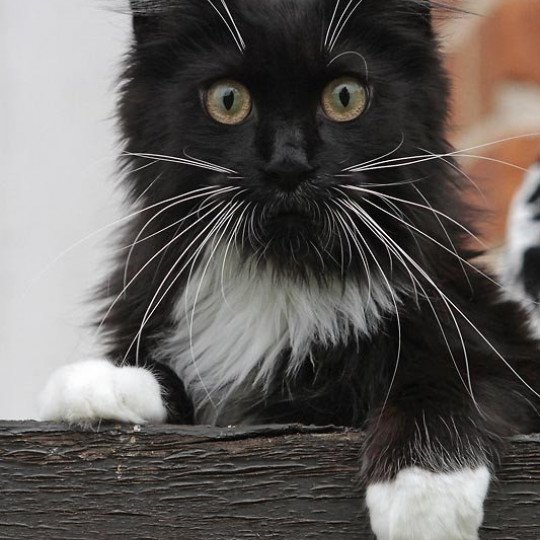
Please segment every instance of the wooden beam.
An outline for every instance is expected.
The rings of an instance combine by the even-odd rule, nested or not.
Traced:
[[[241,540],[245,539],[322,540],[371,539],[357,476],[363,438],[360,432],[335,428],[310,428],[298,426],[272,426],[227,429],[174,426],[101,426],[97,432],[68,431],[62,426],[29,422],[22,423],[0,422],[0,539],[121,539]],[[540,539],[540,436],[518,437],[511,442],[491,492],[482,539],[535,540]]]

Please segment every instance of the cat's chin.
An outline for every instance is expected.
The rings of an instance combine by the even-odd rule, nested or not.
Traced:
[[[296,265],[301,258],[307,263],[318,251],[322,251],[320,246],[322,233],[308,216],[297,213],[285,213],[276,214],[261,235],[262,244],[261,251],[266,259],[272,259],[282,265],[290,262]]]
[[[276,274],[299,280],[311,279],[326,281],[335,275],[335,277],[342,276],[344,266],[339,263],[339,255],[334,256],[315,239],[311,240],[304,238],[292,238],[274,238],[268,244],[263,254],[255,257],[259,270],[270,266]]]

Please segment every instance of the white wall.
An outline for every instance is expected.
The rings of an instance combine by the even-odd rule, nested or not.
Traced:
[[[92,312],[84,302],[90,286],[96,284],[98,274],[104,270],[106,235],[102,234],[82,244],[51,265],[59,254],[89,233],[114,220],[119,211],[119,195],[114,193],[114,156],[117,144],[112,113],[115,99],[114,88],[120,60],[129,36],[129,17],[110,10],[112,3],[92,0],[0,0],[0,419],[30,418],[36,415],[35,398],[49,373],[57,366],[83,356],[84,324]]]

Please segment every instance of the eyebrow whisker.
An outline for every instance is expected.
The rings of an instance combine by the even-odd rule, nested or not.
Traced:
[[[245,44],[241,36],[238,31],[237,27],[233,20],[229,10],[225,4],[224,0],[222,0],[222,4],[224,4],[227,12],[231,20],[234,27],[239,34],[235,33],[235,32],[229,23],[221,12],[216,6],[212,0],[206,0],[212,7],[221,19],[226,26],[234,40],[237,46],[241,53],[244,53],[245,49]]]

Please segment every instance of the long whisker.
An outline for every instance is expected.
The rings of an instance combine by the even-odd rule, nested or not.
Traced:
[[[208,161],[203,160],[190,155],[187,152],[185,148],[183,152],[183,153],[186,158],[190,161],[199,163],[203,165],[206,165],[213,168],[218,168],[222,170],[225,172],[232,174],[238,174],[237,171],[220,166]],[[168,156],[163,156],[166,157]]]
[[[188,317],[188,296],[189,286],[191,282],[194,269],[201,255],[213,237],[214,233],[218,230],[228,214],[230,214],[230,210],[226,209],[232,204],[232,200],[213,221],[215,224],[192,256],[188,260],[181,270],[177,274],[173,281],[165,291],[157,303],[153,311],[149,315],[150,318],[170,289],[188,266],[190,267],[184,291],[184,307],[186,320]],[[211,393],[207,387],[201,374],[195,357],[192,333],[192,323],[189,327],[190,339],[190,352],[193,365],[197,376],[201,384],[203,390],[208,399],[210,404],[216,409],[217,407],[211,395]],[[175,265],[183,258],[182,254]],[[196,300],[193,308],[195,309]]]
[[[337,20],[336,24],[333,30],[331,37],[329,41],[326,45],[327,52],[331,52],[332,48],[331,46],[334,40],[334,38],[336,34],[339,29],[344,17],[346,16],[347,11],[352,4],[354,0],[349,0],[349,1],[345,6],[340,16]]]
[[[419,203],[384,193],[384,194],[364,187],[348,185],[341,185],[341,189],[348,189],[362,192],[382,198],[384,198],[430,211],[448,220],[466,233],[483,247],[487,249],[488,247],[481,239],[465,226],[443,212],[432,207],[426,206]]]
[[[349,198],[348,203],[349,209],[355,213],[375,234],[378,230],[378,236],[384,244],[393,246],[394,253],[399,252],[401,261],[405,257],[428,283],[430,283],[434,289],[439,294],[449,313],[454,323],[461,343],[466,367],[468,387],[468,391],[474,403],[478,407],[477,403],[474,396],[470,374],[468,354],[464,338],[456,318],[448,303],[448,299],[440,289],[418,263],[411,259],[406,253],[380,226],[366,211]],[[407,263],[404,268],[408,268]]]
[[[457,155],[462,158],[468,158],[481,160],[499,164],[507,166],[513,168],[522,172],[527,172],[528,169],[517,165],[513,163],[485,156],[481,156],[472,154],[465,154],[461,153]]]
[[[122,251],[129,250],[134,246],[145,242],[152,238],[153,238],[172,228],[177,227],[177,231],[175,234],[179,233],[181,228],[181,224],[188,219],[194,216],[200,216],[201,211],[202,211],[209,207],[212,203],[207,201],[212,197],[208,197],[200,203],[195,210],[184,217],[168,225],[157,231],[129,244],[124,245],[114,250],[113,249],[113,253]]]
[[[403,132],[401,134],[401,138],[400,142],[394,149],[387,153],[378,157],[350,167],[343,169],[343,171],[350,171],[357,168],[360,168],[375,162],[380,163],[384,163],[384,161],[379,161],[397,152],[403,145],[405,140],[405,136]]]
[[[406,222],[394,214],[385,210],[366,198],[365,202],[404,224],[407,228],[412,230],[434,243],[450,254],[458,259],[472,292],[472,285],[468,276],[465,271],[464,264],[473,270],[487,280],[501,289],[504,286],[479,268],[458,254],[455,246],[450,237],[449,233],[438,218],[438,214],[432,206],[426,207],[432,211],[437,218],[447,237],[453,249],[450,249],[446,246],[412,224],[410,221]],[[379,198],[383,199],[387,198],[386,194],[377,194]],[[419,192],[422,197],[424,195]]]
[[[264,246],[264,242],[263,241],[257,233],[257,230],[255,226],[256,212],[257,208],[258,210],[259,205],[260,204],[256,203],[253,209],[252,214],[250,221],[250,233],[251,239],[252,237],[255,242],[254,246]]]
[[[345,9],[336,27],[336,31],[328,47],[330,53],[334,48],[346,26],[348,22],[351,18],[360,5],[362,4],[363,0],[359,0],[349,12],[345,19],[341,22],[348,8],[351,4],[353,0],[351,0]]]
[[[506,366],[535,396],[540,397],[540,394],[529,385],[513,367],[502,355],[482,332],[478,328],[448,296],[437,286],[433,280],[421,266],[394,241],[385,233],[386,236],[413,266],[434,288],[446,304],[447,302],[463,319],[472,329],[488,346]],[[359,208],[367,218],[376,223],[363,209]]]
[[[323,257],[320,251],[315,244],[311,241],[309,243],[316,253],[321,263],[321,272],[324,272],[326,265]]]
[[[345,233],[346,239],[352,241],[361,259],[366,275],[368,282],[368,297],[372,297],[372,283],[371,274],[367,258],[365,254],[364,249],[360,243],[362,240],[361,236],[354,234],[353,230],[356,228],[354,223],[347,212],[342,215],[339,211],[336,211],[336,218],[341,224],[342,229]],[[350,263],[352,263],[352,250],[350,253]],[[351,248],[351,244],[349,242],[349,248]],[[367,244],[363,242],[365,246]],[[349,221],[349,224],[346,222]]]
[[[222,221],[221,218],[212,229],[191,258],[190,266],[184,290],[184,314],[187,323],[189,310],[188,299],[189,288],[191,283],[194,270],[201,256],[209,242]],[[192,339],[190,339],[190,353],[191,361],[204,392],[210,403],[215,410],[217,406],[213,400],[211,393],[207,387],[200,371],[194,352]]]
[[[211,394],[205,385],[204,380],[199,371],[194,348],[194,333],[193,333],[196,309],[197,304],[205,277],[216,252],[231,220],[235,212],[243,203],[237,202],[233,204],[231,200],[232,206],[219,221],[208,235],[208,238],[213,238],[212,242],[214,245],[212,249],[202,273],[196,292],[188,324],[189,334],[189,342],[191,358],[199,379],[208,398],[215,409],[216,405],[213,400]],[[215,240],[215,234],[219,232],[221,228],[222,230],[218,240]],[[187,289],[184,295],[185,304],[187,304]],[[186,306],[186,317],[187,315],[187,305]],[[205,245],[209,242],[206,242],[202,245]],[[192,265],[192,269],[194,264],[196,259]],[[197,251],[202,252],[202,250]]]
[[[212,7],[221,19],[226,26],[232,36],[234,41],[241,53],[244,53],[245,45],[240,35],[237,35],[229,23],[226,19],[221,12],[211,0],[206,0]],[[236,29],[237,29],[235,24],[231,16],[232,23]],[[228,12],[228,8],[227,9]]]
[[[160,172],[157,176],[148,186],[137,198],[133,203],[135,207],[144,197],[155,185],[163,176],[163,172]],[[149,164],[144,167],[158,163],[158,161],[154,161]],[[130,175],[131,174],[137,171],[137,169],[133,170],[135,171],[130,171]]]
[[[179,164],[186,165],[222,173],[234,174],[238,174],[238,171],[227,168],[211,163],[196,159],[187,159],[173,156],[145,153],[123,152],[123,156],[135,157],[157,161],[174,163]]]
[[[468,275],[465,269],[465,266],[463,261],[459,255],[456,247],[447,229],[441,219],[438,215],[434,210],[433,206],[422,192],[416,185],[412,186],[421,198],[425,203],[431,210],[440,227],[448,241],[453,251],[458,259],[464,275],[469,287],[472,294],[474,292],[472,284]]]
[[[431,155],[427,156],[424,154],[391,159],[375,163],[378,169],[379,164],[383,166],[393,163],[405,162],[409,160],[415,160],[412,162],[405,165],[409,165],[446,157],[465,155],[464,153],[474,150],[480,149],[510,141],[525,138],[536,137],[540,135],[540,132],[510,137],[488,143],[454,151],[448,153],[440,154],[430,153]],[[374,168],[365,169],[352,167],[344,170],[351,170],[354,172],[363,172],[367,170],[378,170]],[[468,155],[468,157],[476,157],[484,160],[484,156],[476,156]],[[379,167],[382,168],[392,168],[390,167]],[[512,166],[514,164],[505,163]],[[485,158],[490,160],[492,158]]]
[[[126,261],[124,267],[124,286],[126,282],[129,266],[134,249],[139,240],[144,232],[151,224],[155,220],[161,215],[174,207],[178,206],[179,202],[175,202],[162,209],[150,218],[140,230],[126,258]],[[220,194],[224,194],[233,191],[239,190],[241,188],[233,187],[226,187],[222,188],[217,188],[210,192],[206,191],[182,200],[183,203],[200,198],[205,197],[203,203],[212,197]],[[160,233],[179,224],[200,212],[201,208],[198,208],[196,211],[192,212],[183,218],[168,226],[161,230]],[[145,239],[147,239],[155,235],[151,235]]]
[[[249,202],[246,208],[247,211],[242,229],[241,239],[240,243],[243,253],[245,249],[246,241],[253,245],[249,236],[250,235],[249,231],[250,213],[253,211],[252,208],[254,204],[253,202]],[[238,243],[237,245],[237,250],[239,250]]]
[[[103,226],[88,234],[64,250],[43,267],[43,268],[30,282],[22,294],[22,299],[26,298],[33,286],[37,283],[62,259],[89,240],[108,230],[131,220],[151,210],[170,203],[179,200],[200,190],[207,190],[214,189],[216,186],[207,186],[198,190],[194,190],[186,193],[165,199],[136,211]]]
[[[338,227],[342,229],[348,246],[349,252],[349,267],[352,262],[352,247],[348,238],[347,233],[341,226],[337,220],[335,214],[336,212],[330,207],[328,203],[324,202],[324,205],[330,217],[332,224],[332,230],[336,231],[335,233],[338,238],[340,246],[341,276],[343,277],[345,274],[345,257],[343,241],[342,236],[339,232]]]
[[[412,224],[406,222],[394,214],[383,209],[372,201],[366,199],[365,202],[400,222],[405,226],[413,230],[417,233],[426,238],[453,256],[457,258],[461,265],[466,265],[494,284],[500,286],[496,281],[464,258],[458,255],[457,251],[451,249],[446,246]],[[466,272],[465,274],[472,291],[472,286]]]
[[[321,239],[324,238],[326,239],[322,245],[323,250],[327,251],[332,241],[333,236],[333,232],[331,219],[328,212],[327,205],[323,205],[321,213],[322,227]]]
[[[416,301],[418,305],[418,298],[417,287],[422,291],[424,300],[425,299],[433,313],[444,340],[457,373],[465,388],[470,395],[470,393],[466,383],[461,374],[454,354],[439,316],[426,290],[419,280],[411,273],[411,271],[401,255],[394,249],[390,246],[388,246],[384,238],[379,234],[362,219],[362,220],[379,239],[387,248],[392,250],[396,258],[403,266],[410,277],[417,299]],[[356,205],[353,200],[348,197],[345,197],[349,202]]]
[[[437,154],[432,153],[431,155],[415,156],[407,158],[398,163],[381,164],[377,163],[370,167],[354,169],[350,172],[369,172],[373,171],[406,167],[435,160],[453,156],[473,158],[475,159],[494,162],[514,168],[523,171],[528,170],[512,163],[483,156],[468,154],[457,153]]]
[[[228,307],[232,309],[226,298],[225,292],[224,277],[227,259],[231,246],[233,242],[237,242],[237,235],[240,228],[243,223],[244,217],[249,207],[249,203],[245,202],[241,204],[245,207],[244,208],[237,219],[235,224],[231,231],[229,238],[227,242],[225,251],[223,257],[221,272],[221,288],[223,299],[225,303]]]
[[[97,336],[114,307],[125,294],[128,289],[138,278],[152,262],[154,260],[171,245],[181,238],[185,234],[208,216],[216,211],[219,207],[223,205],[223,201],[218,201],[214,207],[184,230],[180,234],[173,236],[175,237],[159,250],[146,262],[123,288],[121,292],[115,297],[101,321],[95,332],[96,336]]]
[[[184,149],[183,153],[186,158],[191,161],[199,163],[203,165],[206,165],[210,167],[220,169],[224,172],[231,174],[238,174],[238,172],[232,169],[226,168],[220,165],[215,164],[211,162],[200,159],[190,155],[187,153],[187,149]],[[229,178],[233,179],[244,178],[240,176],[236,177],[230,176]],[[170,157],[168,156],[162,156],[165,157]]]
[[[336,2],[332,16],[329,24],[327,30],[326,35],[324,41],[324,48],[327,48],[329,41],[330,33],[331,33],[333,29],[333,25],[336,18],[337,13],[341,0],[336,0]]]
[[[398,302],[396,296],[395,291],[373,251],[367,242],[363,239],[362,235],[358,234],[354,236],[357,236],[370,255],[378,269],[383,280],[388,289],[394,308],[396,316],[396,321],[398,332],[398,343],[395,366],[386,397],[383,403],[381,414],[388,402],[397,374],[400,362],[402,350],[402,328],[401,319],[398,306]],[[355,229],[354,224],[347,212],[345,212],[345,216],[351,221],[352,225]],[[341,200],[336,202],[341,205]],[[371,291],[369,295],[371,298]]]
[[[347,55],[351,55],[359,57],[363,62],[365,68],[366,76],[366,82],[370,81],[369,80],[369,69],[367,61],[364,55],[357,51],[352,50],[350,51],[345,51],[335,56],[328,62],[327,67],[331,65],[340,58]]]
[[[180,277],[189,264],[189,260],[182,268],[163,293],[155,305],[154,304],[166,282],[181,262],[184,256],[206,231],[222,218],[223,214],[228,212],[228,208],[232,205],[236,197],[246,190],[240,190],[231,200],[207,226],[203,229],[178,258],[162,281],[150,302],[148,307],[145,313],[138,333],[136,337],[137,348],[136,349],[136,362],[138,365],[138,357],[143,330],[146,324],[155,312],[168,293]],[[198,247],[196,255],[209,240],[211,236],[219,225],[218,223],[204,241],[202,245]],[[128,350],[129,351],[133,345],[133,341],[132,344]]]
[[[193,332],[196,309],[198,301],[206,275],[211,264],[213,263],[214,257],[225,235],[230,222],[238,208],[242,206],[242,202],[236,202],[231,207],[216,227],[216,232],[218,232],[219,236],[218,238],[213,240],[213,246],[208,257],[200,278],[198,286],[196,290],[192,306],[191,313],[189,320],[189,333],[190,347],[193,359],[195,360]],[[213,232],[213,236],[217,233]]]
[[[220,218],[226,212],[230,202],[216,215],[210,221],[197,235],[184,250],[163,279],[157,290],[149,303],[144,315],[139,329],[127,350],[124,356],[124,363],[132,348],[137,344],[137,352],[136,363],[138,366],[138,352],[140,348],[140,342],[143,331],[148,321],[153,315],[168,292],[174,285],[191,261],[191,257],[178,273],[172,282],[161,297],[154,308],[154,303],[157,299],[161,291],[169,278],[181,263],[184,257],[189,251],[199,240]],[[208,237],[198,249],[199,250],[206,244]]]
[[[130,169],[128,172],[128,174],[134,174],[152,166],[157,164],[160,161],[158,160],[153,160],[155,161],[151,161],[151,162],[141,166],[134,169]]]
[[[442,157],[437,159],[439,159],[448,165],[453,169],[460,175],[464,177],[473,187],[482,198],[485,203],[488,203],[486,196],[484,192],[477,183],[473,180],[471,176],[469,175],[463,170],[455,163],[454,163],[448,159]],[[437,156],[434,153],[427,150],[425,150],[429,155]]]
[[[238,27],[232,15],[228,6],[227,5],[225,0],[221,0],[221,2],[224,7],[235,30],[238,37],[238,39],[242,48],[242,50],[246,50],[246,45],[244,40],[243,39]]]
[[[402,186],[415,185],[425,181],[433,177],[431,176],[425,176],[418,178],[405,180],[401,181],[391,182],[377,183],[370,181],[364,185],[371,187],[372,188],[386,188],[396,186]],[[350,173],[348,174],[340,174],[332,175],[336,178],[342,178],[358,180],[354,173]]]

